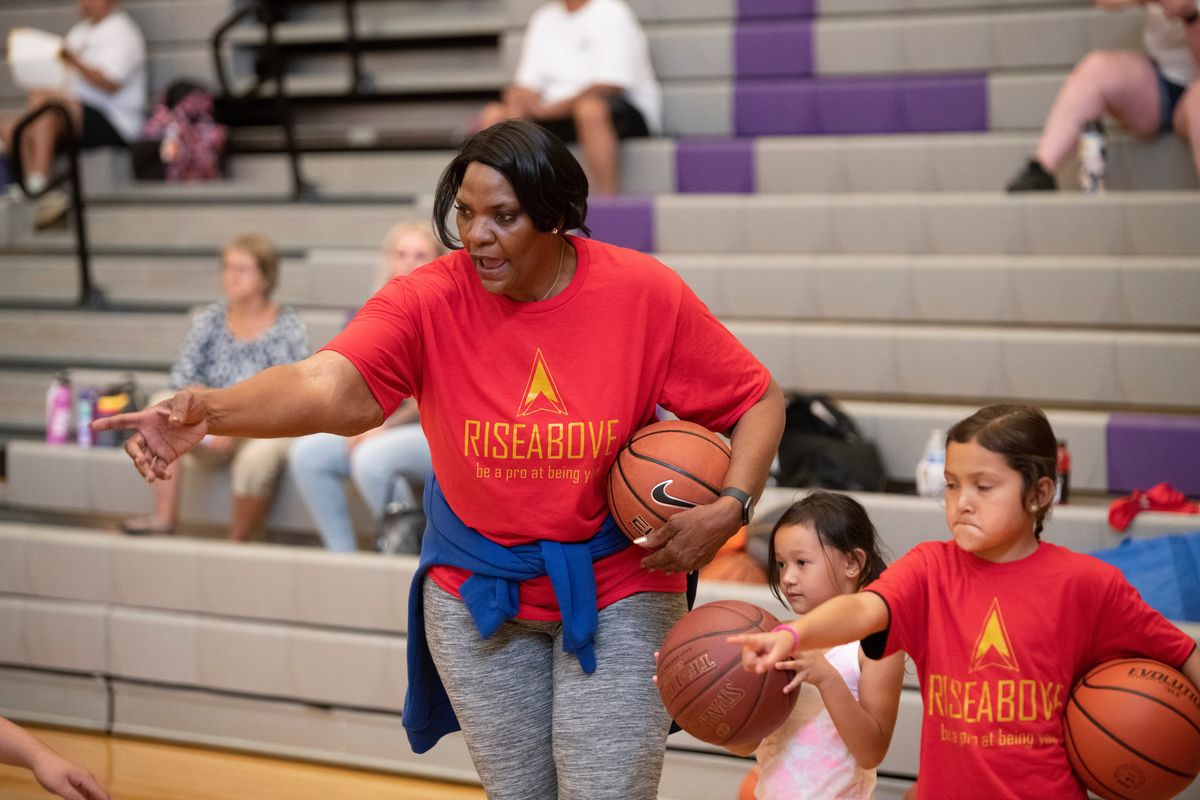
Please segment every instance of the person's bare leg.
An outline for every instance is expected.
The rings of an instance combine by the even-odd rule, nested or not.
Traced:
[[[22,154],[26,176],[40,175],[44,178],[49,176],[53,161],[57,142],[65,131],[62,119],[58,114],[48,113],[38,118],[28,129],[23,141],[24,147]],[[77,132],[81,131],[82,123],[82,107],[78,101],[53,92],[35,91],[29,94],[29,110],[39,108],[47,102],[54,101],[65,106]],[[6,148],[12,151],[10,138],[16,123],[15,120],[6,135]]]
[[[1196,170],[1200,175],[1200,88],[1194,82],[1189,89],[1184,93],[1175,109],[1173,120],[1174,129],[1178,135],[1185,139],[1189,144]]]
[[[1100,118],[1107,112],[1118,118],[1127,130],[1142,138],[1157,134],[1160,108],[1157,79],[1151,64],[1143,55],[1127,52],[1097,51],[1089,54],[1072,71],[1056,98],[1046,122],[1036,153],[1036,158],[1048,172],[1054,173],[1076,145],[1083,126],[1086,122]]]
[[[233,500],[232,520],[227,537],[232,541],[239,542],[249,541],[265,520],[270,509],[272,498],[267,496],[234,495]]]
[[[619,142],[612,120],[608,104],[605,98],[599,95],[585,94],[578,99],[571,108],[578,138],[583,151],[591,181],[592,193],[600,195],[615,195],[618,189]]]

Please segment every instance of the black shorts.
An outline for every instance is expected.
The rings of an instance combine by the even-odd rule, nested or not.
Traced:
[[[125,147],[129,145],[119,134],[105,115],[96,109],[86,104],[82,104],[82,132],[80,140],[80,146],[85,149],[110,146]]]
[[[649,129],[641,112],[627,100],[623,94],[614,93],[606,96],[613,125],[619,139],[650,136]],[[539,124],[565,143],[572,143],[578,140],[575,124],[571,116],[562,119],[538,120]]]

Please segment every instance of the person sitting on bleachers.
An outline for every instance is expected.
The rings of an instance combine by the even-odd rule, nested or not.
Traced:
[[[353,437],[344,437],[328,433],[311,434],[296,440],[289,453],[289,469],[325,546],[333,551],[355,551],[357,543],[348,508],[344,480],[350,476],[377,522],[389,500],[415,507],[419,505],[413,484],[420,485],[432,468],[429,445],[419,424],[415,402],[408,400],[381,426]],[[406,275],[443,254],[445,249],[426,224],[408,223],[394,227],[384,242],[385,261],[374,288],[378,289],[394,278]]]
[[[147,86],[145,40],[136,23],[119,5],[118,0],[79,0],[81,19],[66,35],[60,57],[70,68],[66,91],[34,90],[28,94],[28,108],[32,110],[52,100],[66,106],[83,148],[113,146],[124,147],[137,139],[145,110]],[[22,154],[27,186],[31,192],[40,192],[48,182],[56,146],[65,132],[61,117],[46,113],[27,130]],[[44,226],[57,220],[69,208],[69,199],[64,192],[56,191],[45,195],[37,211],[37,224]],[[18,119],[9,119],[0,127],[6,151],[12,153],[12,137]]]
[[[1195,0],[1095,0],[1105,9],[1118,9],[1141,3],[1147,6],[1143,41],[1146,52],[1092,51],[1075,68],[1059,92],[1047,120],[1035,155],[1007,187],[1010,192],[1058,189],[1054,174],[1075,145],[1085,124],[1111,113],[1131,134],[1146,139],[1171,130],[1189,141],[1195,165],[1200,172],[1200,92],[1196,82],[1200,60],[1200,11]]]
[[[565,142],[580,141],[591,187],[597,195],[612,195],[618,191],[618,139],[649,135],[660,130],[660,90],[652,68],[647,41],[635,15],[624,0],[554,0],[537,9],[529,22],[513,84],[504,89],[502,100],[485,106],[477,121],[479,130],[508,119],[528,119],[541,124]]]
[[[152,405],[182,389],[223,388],[239,382],[271,366],[304,360],[310,353],[306,326],[294,310],[270,299],[278,281],[280,258],[275,246],[265,235],[249,234],[236,237],[222,252],[221,283],[226,299],[210,305],[196,315],[170,375],[169,389],[150,399]],[[194,461],[207,465],[232,464],[233,511],[228,536],[233,541],[247,541],[268,514],[275,485],[286,461],[291,439],[246,439],[209,435],[194,451]],[[154,506],[151,516],[128,520],[121,527],[129,534],[172,534],[178,521],[182,466],[176,461],[170,479],[153,482]]]

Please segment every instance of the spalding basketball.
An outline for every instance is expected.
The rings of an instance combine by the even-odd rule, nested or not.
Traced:
[[[721,600],[698,606],[678,621],[667,634],[660,649],[656,682],[665,707],[681,728],[701,740],[716,745],[745,745],[759,742],[786,720],[795,704],[799,692],[783,693],[783,689],[795,674],[790,671],[770,670],[762,674],[742,669],[741,663],[742,646],[726,641],[729,636],[745,633],[768,632],[780,623],[771,613],[749,603],[732,600]]]
[[[1065,747],[1073,769],[1091,791],[1108,800],[1163,800],[1174,796],[1188,786],[1200,771],[1200,697],[1195,686],[1177,670],[1155,661],[1130,658],[1106,662],[1090,670],[1074,687],[1067,704],[1064,722]]]
[[[610,471],[607,490],[610,511],[618,524],[630,539],[637,539],[650,533],[675,514],[692,507],[712,502],[720,495],[730,460],[730,447],[718,435],[697,424],[679,420],[655,422],[639,430],[619,453]]]

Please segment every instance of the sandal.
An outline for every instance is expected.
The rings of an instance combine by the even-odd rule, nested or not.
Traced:
[[[119,526],[124,534],[137,536],[158,535],[173,535],[175,531],[174,526],[159,523],[151,517],[141,517],[122,521]]]

